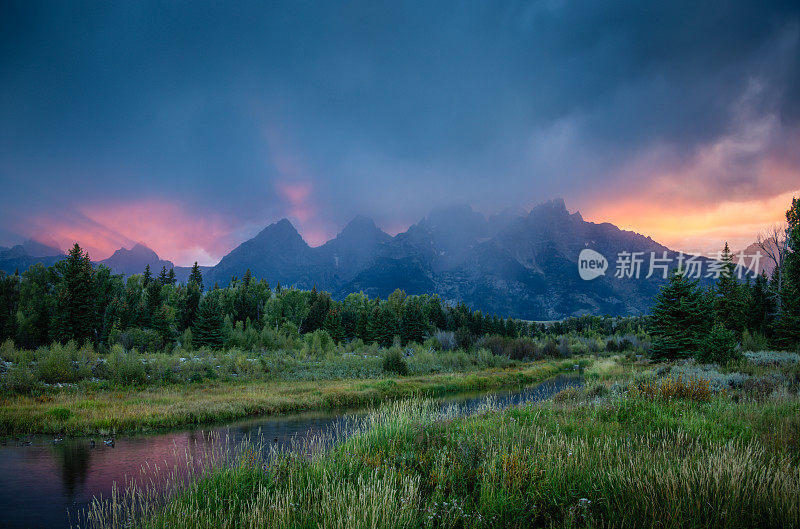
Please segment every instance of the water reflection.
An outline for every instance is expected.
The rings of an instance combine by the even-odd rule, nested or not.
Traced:
[[[71,498],[75,495],[77,489],[84,489],[90,466],[90,448],[84,445],[76,445],[71,443],[67,445],[62,443],[54,445],[53,449],[54,457],[61,462],[62,469],[61,473],[64,492],[64,495]]]
[[[140,475],[144,465],[172,468],[183,454],[200,455],[212,445],[214,437],[237,443],[245,438],[261,435],[263,440],[278,448],[288,448],[295,441],[336,428],[344,429],[347,423],[366,412],[351,411],[344,413],[315,412],[281,417],[261,417],[200,429],[118,438],[114,447],[107,446],[98,438],[93,448],[89,438],[66,439],[56,444],[51,437],[32,437],[30,446],[21,446],[20,440],[8,439],[6,445],[0,444],[0,528],[68,527],[71,519],[75,524],[78,511],[89,503],[93,496],[109,497],[114,481],[122,485],[126,480]],[[495,406],[505,407],[548,397],[566,387],[581,384],[579,377],[560,377],[530,388],[492,393]],[[457,406],[461,413],[469,413],[486,400],[487,393],[459,394],[441,400],[443,406]]]

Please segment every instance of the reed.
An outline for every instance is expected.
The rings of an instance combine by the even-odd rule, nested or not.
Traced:
[[[57,433],[73,435],[102,434],[154,430],[204,424],[253,416],[323,409],[337,409],[373,405],[387,400],[417,396],[435,397],[451,393],[528,385],[574,369],[574,365],[591,365],[592,359],[551,360],[529,363],[514,367],[405,377],[387,376],[381,378],[303,381],[214,382],[191,384],[176,384],[160,387],[103,389],[65,388],[43,395],[0,395],[0,435],[14,435],[34,433]]]
[[[134,487],[101,505],[97,501],[88,527],[204,527],[662,527],[800,527],[800,449],[789,441],[765,442],[767,430],[776,428],[765,417],[789,427],[800,408],[797,396],[759,408],[714,395],[709,401],[652,399],[632,394],[532,404],[501,411],[490,403],[470,416],[457,408],[441,410],[425,400],[400,401],[385,405],[345,431],[330,433],[290,452],[262,452],[256,443],[246,444],[220,465],[208,465],[168,491],[153,493]]]

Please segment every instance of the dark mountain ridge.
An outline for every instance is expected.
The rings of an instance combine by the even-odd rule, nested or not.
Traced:
[[[337,236],[319,247],[311,248],[286,218],[270,225],[226,255],[214,267],[202,267],[205,287],[228,284],[232,277],[242,277],[248,268],[255,277],[286,286],[323,289],[338,299],[357,291],[385,298],[398,287],[410,294],[433,293],[450,303],[463,302],[475,309],[527,319],[548,320],[583,314],[635,315],[646,313],[664,280],[664,268],[656,266],[650,278],[650,256],[672,258],[670,269],[677,264],[678,253],[639,233],[622,230],[610,223],[586,222],[579,212],[569,213],[562,198],[542,203],[526,212],[506,211],[488,218],[464,204],[437,209],[407,230],[393,237],[379,229],[371,219],[358,215]],[[101,263],[122,274],[141,273],[147,263],[156,275],[163,265],[170,269],[173,263],[161,259],[150,249],[140,244],[129,250],[121,249]],[[588,281],[581,278],[578,269],[579,254],[587,247],[603,255],[609,264],[605,274]],[[638,278],[617,272],[617,260],[626,253],[640,256]],[[174,267],[178,281],[187,281],[189,267]]]
[[[434,293],[449,302],[463,302],[477,309],[529,319],[555,319],[588,313],[622,315],[643,314],[648,310],[654,296],[664,281],[663,270],[657,268],[652,277],[648,278],[651,252],[657,257],[667,256],[677,263],[677,253],[638,233],[621,230],[612,224],[586,222],[578,212],[570,213],[562,199],[555,199],[536,206],[528,213],[505,212],[488,218],[464,205],[437,209],[404,232],[392,237],[378,229],[370,218],[356,217],[337,237],[317,248],[309,247],[288,220],[284,219],[266,228],[255,237],[236,248],[209,271],[207,283],[227,284],[232,276],[241,277],[247,269],[272,283],[327,290],[339,299],[356,290],[384,298],[398,287],[411,294]],[[578,256],[584,248],[591,248],[607,257],[609,268],[604,275],[590,281],[581,279],[578,272]],[[620,252],[640,253],[639,277],[615,277],[615,262]]]
[[[157,275],[164,266],[168,270],[174,267],[171,261],[160,259],[156,252],[141,243],[137,243],[130,249],[121,248],[115,251],[111,256],[106,259],[99,261],[99,263],[107,266],[115,273],[125,275],[130,275],[142,273],[148,264],[153,275]]]

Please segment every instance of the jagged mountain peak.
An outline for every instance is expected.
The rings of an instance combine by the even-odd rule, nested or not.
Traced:
[[[60,256],[65,253],[57,247],[54,242],[50,243],[45,243],[32,239],[28,239],[22,243],[4,250],[0,254],[0,258],[6,259],[24,257],[38,258]]]
[[[377,227],[372,218],[362,215],[358,215],[349,222],[336,237],[337,239],[355,236],[372,235],[379,233],[382,233],[388,236],[388,235]]]
[[[302,242],[303,245],[307,245],[302,237],[292,223],[287,218],[282,219],[269,225],[263,229],[252,239],[246,242],[271,243],[278,243],[285,244],[291,242],[295,243]]]
[[[475,211],[470,205],[464,204],[455,204],[451,205],[438,207],[433,210],[417,225],[431,229],[435,229],[439,228],[448,229],[458,226],[472,226],[486,224],[486,219],[483,214]]]
[[[175,267],[171,261],[160,259],[156,252],[141,242],[135,244],[129,249],[123,247],[117,250],[108,258],[99,262],[109,267],[115,273],[126,275],[139,274],[143,272],[146,266],[150,266],[152,272],[156,273],[164,267],[168,269]]]
[[[546,215],[553,216],[566,216],[570,215],[563,198],[554,198],[538,204],[531,209],[528,216],[533,217]]]
[[[115,256],[119,257],[124,256],[139,258],[159,260],[157,253],[143,243],[137,243],[129,249],[121,248],[115,251],[109,259]]]

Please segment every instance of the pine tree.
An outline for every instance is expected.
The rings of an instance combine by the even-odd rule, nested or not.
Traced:
[[[788,227],[787,238],[789,251],[785,258],[784,269],[784,280],[782,286],[782,290],[779,294],[781,298],[781,312],[776,323],[777,344],[781,347],[792,350],[800,349],[800,199],[793,198],[791,207],[786,213]]]
[[[167,276],[167,284],[171,285],[175,285],[176,283],[176,278],[174,270],[174,268],[171,268]]]
[[[151,317],[151,328],[158,332],[168,343],[172,342],[174,338],[172,329],[171,329],[167,306],[161,305]]]
[[[186,287],[181,289],[179,293],[180,319],[180,326],[182,330],[193,326],[197,315],[202,295],[198,286],[196,283],[190,282]]]
[[[224,316],[217,296],[208,295],[201,301],[196,319],[192,328],[193,344],[197,347],[207,346],[213,348],[221,348],[224,342]]]
[[[745,317],[745,310],[742,287],[735,275],[736,268],[732,260],[732,256],[727,242],[726,242],[721,256],[722,264],[722,270],[716,281],[713,292],[716,320],[726,328],[740,333],[744,329]]]
[[[697,352],[696,357],[699,363],[712,363],[725,364],[731,361],[741,359],[742,353],[737,350],[737,342],[735,333],[725,328],[721,323],[717,322],[712,328],[703,344],[703,347]]]
[[[650,330],[654,338],[651,350],[652,357],[670,359],[691,357],[700,349],[711,326],[712,314],[706,297],[696,281],[689,280],[681,270],[675,270],[656,298],[656,303],[651,312]]]
[[[152,280],[152,274],[151,269],[149,264],[147,264],[144,271],[143,276],[143,285],[146,289],[147,288]]]
[[[147,322],[150,327],[155,327],[154,323],[157,316],[160,311],[162,305],[161,288],[161,284],[157,281],[151,281],[145,289],[146,303],[146,316]]]
[[[345,335],[342,323],[342,312],[336,308],[332,308],[328,313],[323,324],[323,328],[331,337],[336,343],[340,343],[345,340]]]
[[[424,314],[416,300],[407,300],[403,307],[400,323],[400,333],[401,339],[404,344],[411,342],[423,343],[426,332],[426,323]]]
[[[438,296],[432,296],[429,300],[426,306],[426,317],[435,328],[444,330],[447,325],[447,319],[441,305],[441,301]]]
[[[166,266],[162,266],[162,270],[159,274],[158,279],[159,284],[163,286],[168,284],[168,276],[166,268]]]
[[[747,327],[752,331],[765,336],[771,328],[773,316],[775,309],[774,301],[769,291],[769,283],[765,273],[761,272],[749,288],[749,291],[745,302]]]
[[[318,329],[322,328],[326,316],[330,310],[331,302],[330,296],[324,292],[317,292],[316,288],[313,288],[310,294],[309,305],[309,310],[304,319],[300,328],[300,333],[305,333],[312,332]]]
[[[81,343],[87,339],[94,339],[94,304],[92,281],[94,273],[88,253],[84,253],[76,242],[66,258],[58,264],[62,273],[60,283],[58,287],[57,328],[58,339],[65,341],[74,339]]]
[[[188,281],[189,284],[193,284],[197,286],[200,292],[202,292],[204,288],[202,274],[197,262],[195,261],[190,273]]]
[[[341,320],[344,340],[348,341],[356,338],[357,334],[359,316],[357,312],[349,307],[341,311]]]
[[[366,333],[369,341],[376,342],[382,346],[387,347],[391,345],[397,330],[397,322],[394,311],[386,303],[377,305],[373,308],[367,323]]]

